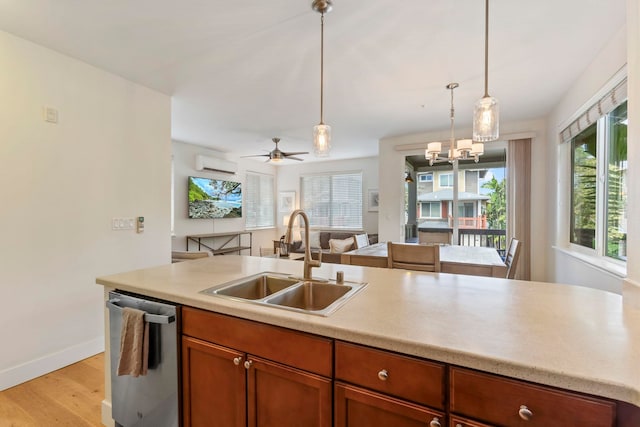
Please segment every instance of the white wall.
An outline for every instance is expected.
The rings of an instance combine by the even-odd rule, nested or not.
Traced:
[[[277,168],[270,163],[235,157],[200,146],[177,141],[173,141],[172,145],[174,176],[174,235],[171,247],[175,250],[186,250],[186,236],[196,234],[233,232],[245,230],[245,214],[242,218],[188,219],[188,176],[195,176],[229,180],[239,182],[245,187],[247,171],[276,175]],[[195,166],[195,156],[199,154],[231,161],[237,163],[238,169],[236,174],[230,174],[206,171],[196,171]],[[252,230],[252,255],[259,255],[259,248],[273,246],[273,240],[278,237],[277,229],[271,228],[262,230]],[[190,250],[196,249],[192,242]],[[243,255],[248,255],[248,251],[243,251]],[[243,244],[249,243],[247,240],[243,240]],[[242,239],[248,239],[247,235]]]
[[[548,123],[548,148],[546,164],[554,166],[548,168],[548,198],[557,202],[548,205],[548,234],[552,247],[548,247],[549,280],[557,282],[581,285],[621,293],[623,280],[622,276],[610,273],[603,269],[603,265],[585,257],[572,256],[567,249],[569,245],[568,241],[570,182],[570,157],[568,147],[559,143],[559,134],[574,115],[589,105],[592,99],[626,63],[627,48],[625,27],[618,32],[568,91],[549,116]],[[629,232],[628,236],[629,248],[634,240]],[[634,199],[634,193],[630,192],[630,199]],[[632,174],[628,182],[634,182]],[[629,119],[630,124],[635,120]],[[629,161],[630,166],[634,163]]]
[[[2,232],[0,243],[0,285],[4,304],[0,312],[0,390],[67,365],[104,350],[104,312],[102,287],[94,284],[97,276],[166,263],[170,258],[169,220],[170,154],[170,101],[168,97],[22,39],[0,31],[0,142],[0,213]],[[111,230],[112,217],[145,217],[145,233]],[[59,113],[59,124],[44,123],[42,112],[43,105],[55,107]]]
[[[629,182],[640,183],[640,149],[637,143],[640,139],[640,10],[640,3],[636,0],[627,0],[627,27],[628,98],[633,101],[628,102],[628,115],[630,119],[628,126],[628,140],[637,142],[628,146],[629,174]],[[640,238],[640,221],[630,221],[628,227],[628,242],[632,243],[627,253],[629,262],[626,280],[623,287],[624,301],[640,309],[640,246],[637,242]],[[628,203],[628,218],[638,218],[640,214],[640,200],[639,193],[636,188],[633,194],[637,197],[630,197]]]
[[[378,233],[378,218],[379,212],[369,212],[367,205],[368,189],[379,189],[378,170],[378,157],[367,157],[355,159],[314,162],[304,162],[282,166],[278,168],[277,191],[296,191],[296,208],[300,208],[300,176],[306,174],[333,172],[358,171],[362,171],[363,175],[363,227],[364,231],[370,234]],[[283,235],[285,227],[280,226],[280,231]],[[279,222],[282,223],[282,217]]]
[[[380,192],[380,211],[379,222],[380,240],[404,241],[404,185],[405,157],[411,155],[424,155],[424,148],[408,149],[412,144],[425,145],[428,141],[449,140],[449,130],[444,130],[437,132],[414,134],[382,139],[379,143],[379,155],[381,160],[379,168]],[[546,158],[546,123],[542,120],[514,123],[501,122],[501,138],[508,139],[532,138],[532,154],[531,165],[532,169],[531,218],[531,266],[532,280],[548,281],[545,251],[549,244],[548,240],[544,233],[535,232],[535,230],[546,230],[547,220],[540,212],[544,212],[548,203],[546,189],[547,165],[543,162]],[[471,129],[456,129],[459,135],[471,135]]]

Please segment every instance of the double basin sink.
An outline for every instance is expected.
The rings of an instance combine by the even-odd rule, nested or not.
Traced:
[[[338,283],[332,280],[309,280],[297,278],[285,274],[270,272],[263,272],[250,276],[232,281],[200,291],[205,294],[268,306],[323,316],[327,316],[336,310],[366,285],[366,283],[346,282]]]

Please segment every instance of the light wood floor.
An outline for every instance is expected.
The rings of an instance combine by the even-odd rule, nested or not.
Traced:
[[[74,427],[101,426],[101,403],[104,397],[104,352],[92,357],[4,391],[0,392],[0,427],[37,427],[64,426]]]

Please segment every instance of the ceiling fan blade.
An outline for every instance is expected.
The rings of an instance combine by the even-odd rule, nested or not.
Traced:
[[[303,161],[304,159],[296,157],[291,156],[287,156],[286,159],[296,160],[299,161]]]
[[[252,155],[240,156],[244,158],[251,157],[270,157],[270,155],[268,152],[267,154],[256,155]]]
[[[282,154],[286,157],[294,155],[294,156],[296,155],[309,154],[309,152],[282,152]]]

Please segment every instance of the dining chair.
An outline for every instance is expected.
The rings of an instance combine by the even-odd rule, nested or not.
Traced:
[[[411,270],[435,272],[440,272],[440,245],[430,245],[410,244],[387,242],[388,260],[388,268],[397,268]]]
[[[369,238],[367,233],[363,233],[365,234],[358,234],[354,235],[354,247],[355,249],[359,249],[364,247],[369,246]]]
[[[505,264],[507,267],[507,271],[506,278],[511,279],[515,278],[516,271],[519,258],[520,254],[521,244],[519,240],[512,238],[509,245],[505,260]]]

